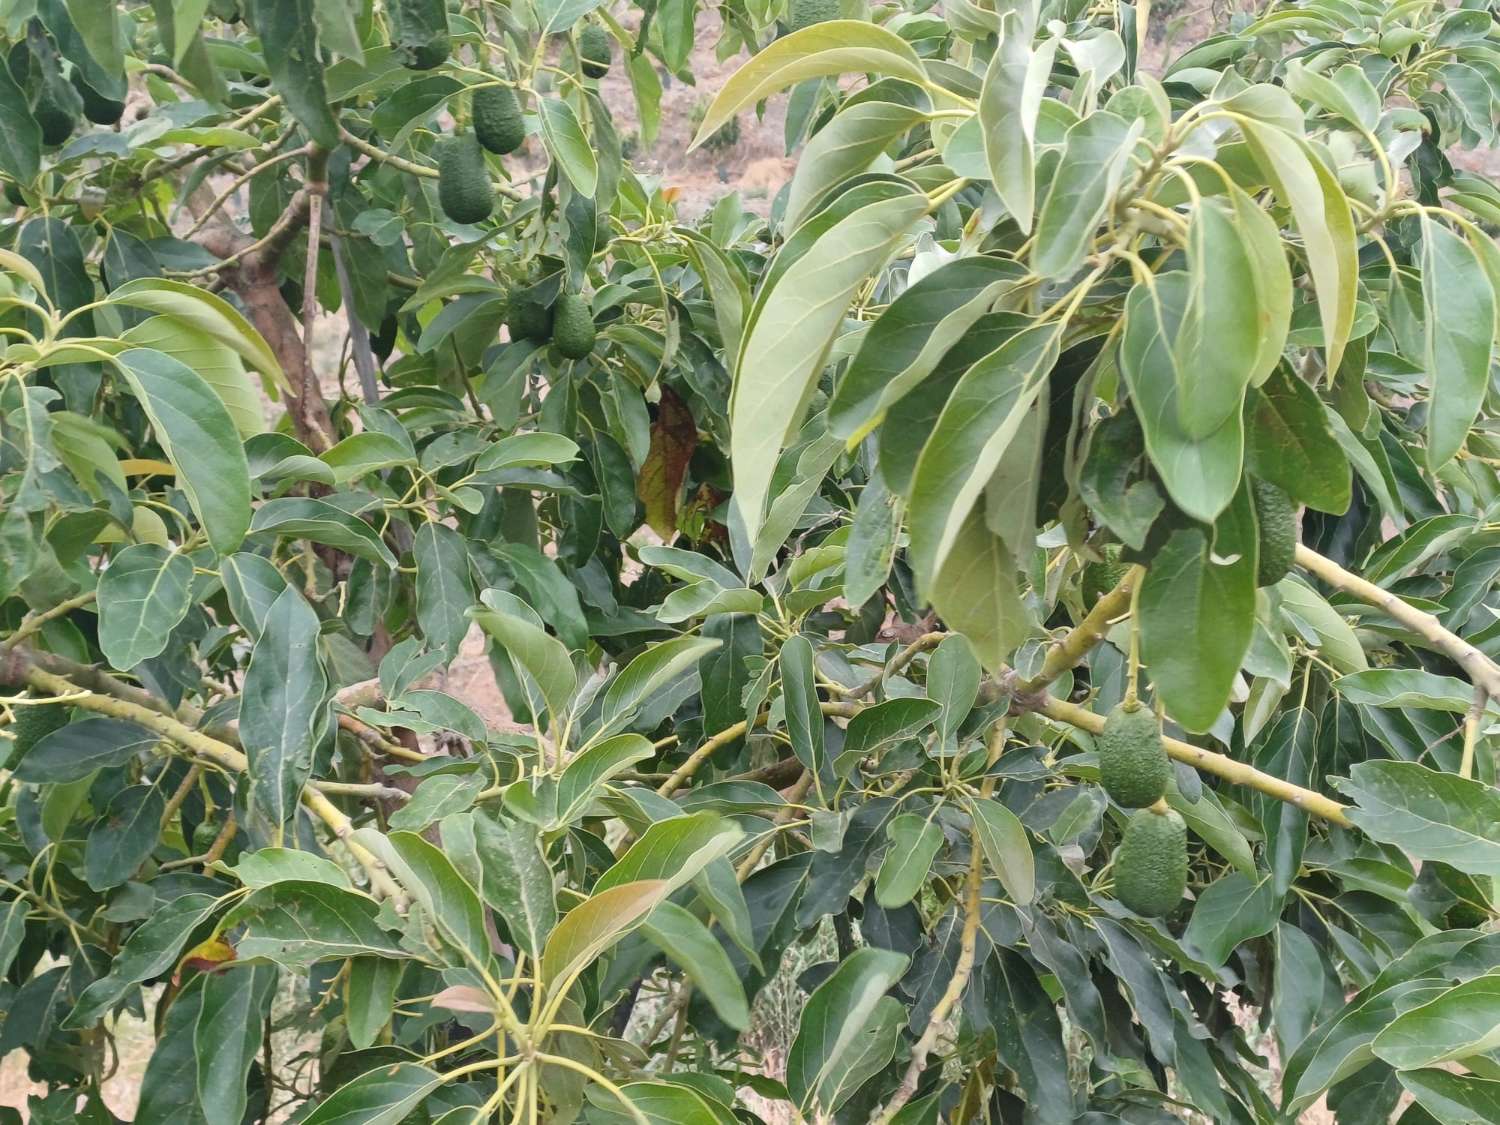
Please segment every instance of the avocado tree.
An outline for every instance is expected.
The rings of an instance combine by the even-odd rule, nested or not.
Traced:
[[[1146,0],[945,0],[943,7],[855,4],[420,0],[39,0],[6,8],[0,95],[0,483],[0,1055],[25,1058],[31,1122],[117,1121],[105,1094],[130,1036],[151,1040],[133,1120],[155,1122],[1045,1122],[1292,1121],[1321,1099],[1341,1122],[1457,1123],[1500,1119],[1500,805],[1490,733],[1500,705],[1500,406],[1492,376],[1500,309],[1500,190],[1457,154],[1496,142],[1500,32],[1484,0],[1272,3],[1154,68]],[[700,140],[782,98],[797,170],[765,218],[729,195],[698,217],[623,157],[621,113],[650,144],[666,81],[690,81],[695,37],[716,20],[720,57],[744,56],[702,115]]]

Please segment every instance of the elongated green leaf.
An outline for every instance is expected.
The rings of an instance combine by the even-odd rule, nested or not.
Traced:
[[[393,569],[396,565],[395,558],[370,525],[327,501],[306,497],[282,497],[262,503],[255,511],[249,530],[253,533],[265,533],[283,536],[304,537]]]
[[[379,431],[364,431],[345,438],[321,455],[319,459],[333,470],[334,482],[341,485],[351,483],[370,473],[394,466],[414,463],[415,459],[409,442]]]
[[[719,647],[721,642],[711,638],[682,636],[651,646],[630,662],[610,683],[605,692],[601,707],[599,732],[606,733],[625,726],[650,698]]]
[[[303,1125],[397,1125],[431,1093],[439,1086],[442,1080],[439,1073],[411,1061],[379,1066],[347,1082],[302,1120]]]
[[[743,828],[714,812],[706,810],[656,822],[646,829],[618,861],[601,875],[595,885],[595,894],[624,884],[661,881],[674,889],[689,881],[710,862],[728,853],[744,835]]]
[[[935,700],[918,698],[894,698],[866,708],[850,719],[839,755],[840,773],[846,772],[843,766],[876,753],[890,743],[912,737],[939,719],[943,706]]]
[[[541,980],[549,986],[569,979],[607,949],[641,924],[649,913],[671,893],[672,884],[662,878],[621,884],[595,893],[583,903],[573,908],[556,927],[548,939],[539,966]]]
[[[1417,1007],[1405,1010],[1373,1040],[1371,1048],[1375,1055],[1400,1070],[1430,1066],[1485,1053],[1500,1045],[1500,976],[1492,975],[1461,982],[1442,994]]]
[[[886,830],[890,843],[876,876],[874,892],[876,903],[887,909],[903,906],[915,897],[928,878],[933,861],[944,843],[942,829],[930,818],[914,814],[901,814],[887,823]]]
[[[1190,516],[1209,523],[1229,504],[1239,485],[1243,448],[1243,430],[1239,412],[1231,414],[1217,431],[1195,440],[1182,428],[1169,341],[1177,335],[1189,294],[1189,280],[1183,272],[1159,274],[1152,284],[1136,284],[1126,301],[1124,334],[1120,351],[1120,367],[1130,391],[1133,407],[1143,430],[1148,453],[1172,499]]]
[[[84,853],[84,875],[90,887],[101,891],[119,885],[129,879],[154,850],[161,833],[161,823],[166,804],[166,796],[158,785],[134,785],[122,790],[111,799],[102,818],[90,831]]]
[[[998,673],[1028,630],[1028,616],[1019,596],[1015,563],[999,537],[988,531],[982,513],[974,512],[961,529],[932,585],[931,603],[951,629],[964,633],[984,667]]]
[[[1183,937],[1184,943],[1210,965],[1222,965],[1239,943],[1268,932],[1275,926],[1281,899],[1275,892],[1270,877],[1263,875],[1253,881],[1241,872],[1235,871],[1224,876],[1204,890],[1199,898]]]
[[[852,1068],[864,1057],[872,1019],[886,992],[904,974],[909,960],[905,954],[864,946],[845,958],[831,976],[816,989],[803,1012],[798,1032],[786,1060],[787,1088],[796,1104],[805,1111],[818,1104],[830,1113],[855,1087],[847,1081]]]
[[[484,898],[504,919],[517,946],[533,957],[539,956],[558,919],[552,873],[543,856],[536,827],[521,821],[501,821],[476,813],[473,824],[481,870],[481,888]]]
[[[260,639],[255,644],[245,679],[241,702],[240,739],[247,757],[252,805],[277,829],[285,825],[294,813],[303,788],[312,771],[314,750],[326,730],[328,679],[317,649],[318,617],[294,587],[287,587],[277,598],[267,616]]]
[[[1425,312],[1424,365],[1431,383],[1428,423],[1427,464],[1435,472],[1463,446],[1486,394],[1495,339],[1496,300],[1488,275],[1468,243],[1439,222],[1424,217],[1422,228],[1422,289]]]
[[[36,179],[40,166],[41,144],[41,130],[30,111],[25,93],[15,80],[8,68],[0,68],[0,169],[20,184],[29,185]]]
[[[539,627],[516,616],[487,607],[477,607],[470,610],[472,618],[504,648],[511,658],[535,680],[554,722],[560,721],[567,712],[577,685],[577,677],[567,650],[562,643]]]
[[[849,103],[807,143],[800,157],[789,188],[783,221],[786,230],[794,230],[823,196],[839,184],[863,171],[894,140],[902,136],[927,115],[921,108],[907,101],[878,99],[870,92],[861,100]],[[891,95],[894,100],[897,90],[910,90],[910,87],[894,87]]]
[[[821,770],[824,759],[824,721],[817,695],[815,679],[815,654],[810,641],[803,635],[797,634],[787,640],[781,649],[780,664],[787,730],[794,753],[806,768],[815,771]]]
[[[1054,325],[1041,325],[1022,331],[966,372],[951,395],[921,453],[914,472],[909,500],[911,542],[909,554],[919,589],[929,592],[979,499],[1045,383],[1058,354],[1058,333]]]
[[[561,99],[548,97],[538,99],[539,116],[544,140],[567,180],[581,196],[591,198],[595,192],[599,176],[599,167],[593,151],[571,106]]]
[[[128,330],[122,338],[135,346],[156,350],[173,357],[194,370],[211,386],[223,401],[240,436],[247,439],[265,430],[261,390],[245,370],[242,358],[229,346],[188,321],[165,315],[155,315],[148,318]]]
[[[853,212],[822,233],[813,246],[770,282],[737,357],[731,404],[731,457],[735,481],[734,500],[752,541],[760,529],[773,474],[780,454],[801,422],[830,347],[856,288],[896,250],[927,206],[925,197],[911,192],[874,202]]]
[[[404,966],[403,961],[377,956],[361,956],[350,959],[345,998],[344,1013],[351,1043],[358,1051],[373,1045],[383,1029],[389,1024],[394,1008],[396,991],[400,983]]]
[[[65,783],[79,780],[100,769],[123,765],[137,754],[151,748],[161,741],[160,736],[132,722],[106,718],[88,718],[65,726],[44,736],[17,762],[10,767],[15,779],[32,783]]]
[[[417,568],[417,616],[423,635],[432,647],[443,652],[451,661],[470,625],[469,610],[476,603],[470,572],[468,550],[463,537],[453,529],[435,522],[427,522],[419,528],[414,540],[413,553]]]
[[[606,739],[579,754],[568,763],[557,783],[557,821],[559,825],[569,824],[586,814],[591,803],[614,776],[630,766],[654,756],[656,752],[651,742],[639,734],[626,733]]]
[[[400,956],[404,955],[396,938],[386,933],[377,922],[378,904],[365,895],[321,881],[282,880],[253,892],[230,916],[231,921],[246,928],[235,944],[240,959],[262,958],[290,968],[305,968],[324,959],[363,955]]]
[[[1396,845],[1418,860],[1437,860],[1473,875],[1500,876],[1500,844],[1493,827],[1500,822],[1500,794],[1482,782],[1435,771],[1417,762],[1371,761],[1355,765],[1347,778],[1334,783],[1358,805],[1347,813],[1355,825],[1380,842]]]
[[[355,835],[380,858],[417,902],[421,903],[439,934],[474,967],[487,966],[490,960],[490,948],[484,925],[483,909],[477,892],[458,872],[441,850],[416,833],[398,830],[387,835],[370,828],[362,828]]]
[[[1015,814],[998,801],[990,799],[979,799],[969,803],[969,809],[989,866],[1015,904],[1022,906],[1030,904],[1035,894],[1034,858],[1025,828]]]
[[[158,656],[167,647],[172,631],[191,608],[192,560],[185,554],[168,551],[154,544],[143,543],[131,545],[114,557],[100,578],[98,589],[100,646],[113,667],[126,672],[144,660]]]
[[[172,900],[158,909],[131,934],[125,945],[116,956],[107,974],[89,985],[62,1024],[66,1027],[88,1027],[122,998],[133,985],[163,973],[173,965],[189,937],[220,906],[216,897],[202,894],[186,894]]]
[[[201,1005],[192,1035],[196,1058],[198,1103],[211,1125],[223,1122],[237,1123],[243,1119],[248,1101],[247,1080],[253,1063],[263,1044],[263,1025],[277,981],[277,973],[270,965],[206,974]]]
[[[742,109],[779,90],[810,79],[852,72],[863,72],[904,78],[921,85],[927,79],[918,56],[907,42],[893,32],[862,20],[832,20],[818,23],[782,37],[755,56],[731,76],[712,101],[689,149],[697,147]]]
[[[1348,509],[1352,494],[1352,469],[1334,437],[1324,405],[1312,388],[1283,364],[1261,387],[1250,391],[1247,413],[1247,464],[1253,474],[1278,485],[1294,499],[1326,513],[1341,514]]]
[[[724,948],[701,921],[687,910],[670,901],[664,901],[653,910],[643,926],[643,935],[664,952],[685,971],[727,1026],[743,1031],[749,1025],[750,1013],[743,986]]]
[[[1042,99],[1055,57],[1058,40],[1050,38],[1034,50],[1019,12],[1008,12],[1002,22],[1000,41],[987,70],[980,93],[978,115],[986,160],[995,190],[1023,233],[1031,232],[1035,206],[1035,132]]]
[[[266,341],[237,309],[216,294],[184,282],[158,278],[137,278],[116,287],[109,293],[108,302],[144,309],[180,320],[231,348],[249,365],[274,381],[285,391],[290,391],[290,384]]]
[[[1428,1112],[1445,1125],[1467,1125],[1471,1123],[1500,1120],[1500,1080],[1472,1075],[1460,1075],[1440,1068],[1424,1069],[1399,1072],[1398,1077],[1402,1085]]]
[[[331,860],[313,853],[284,848],[268,847],[243,855],[238,863],[229,869],[242,884],[253,889],[269,886],[282,881],[321,882],[343,889],[351,889],[350,881],[344,870]]]
[[[1439,675],[1419,668],[1373,668],[1341,677],[1337,681],[1339,693],[1352,702],[1381,707],[1430,709],[1461,713],[1467,710],[1472,700],[1472,689],[1460,678]]]
[[[1037,219],[1032,262],[1033,271],[1046,278],[1066,277],[1079,267],[1128,163],[1128,158],[1142,131],[1142,121],[1128,122],[1114,113],[1101,110],[1080,120],[1069,129],[1062,156]]]
[[[1248,648],[1253,633],[1255,600],[1254,570],[1216,562],[1205,534],[1195,527],[1175,531],[1151,562],[1139,593],[1141,652],[1170,715],[1190,731],[1207,731],[1228,702],[1233,681]]]
[[[573,462],[578,456],[578,444],[561,434],[538,431],[529,431],[510,435],[487,447],[474,462],[475,472],[483,472],[520,467],[548,467]]]
[[[339,144],[339,124],[328,104],[313,0],[253,0],[256,29],[269,67],[272,86],[312,140],[330,150]]]
[[[114,357],[114,365],[126,380],[152,423],[158,440],[177,471],[178,479],[211,544],[222,554],[237,549],[251,523],[249,474],[243,448],[231,416],[217,393],[189,367],[164,353],[145,349],[130,349]]]

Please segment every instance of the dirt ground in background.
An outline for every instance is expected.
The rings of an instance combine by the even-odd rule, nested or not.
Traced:
[[[785,98],[773,98],[761,120],[750,111],[740,114],[740,140],[722,151],[684,154],[703,108],[744,58],[716,61],[717,18],[710,11],[700,19],[692,65],[697,85],[664,79],[659,136],[651,147],[636,149],[630,158],[639,173],[660,177],[662,184],[679,189],[679,205],[685,217],[701,214],[728,191],[738,191],[746,208],[763,214],[796,165],[786,153],[784,141]],[[1253,7],[1253,0],[1156,0],[1145,67],[1156,71],[1188,43],[1195,42],[1226,21],[1233,10]],[[510,718],[495,688],[483,650],[483,638],[472,633],[448,675],[448,689],[477,710],[496,728],[510,725]],[[150,1025],[129,1019],[119,1029],[120,1067],[105,1089],[105,1100],[116,1114],[128,1118],[134,1114],[141,1076],[152,1048]],[[633,96],[622,66],[616,65],[601,85],[621,136],[638,143],[638,127]],[[0,1063],[0,1105],[24,1109],[27,1094],[43,1089],[26,1081],[24,1056],[16,1051]],[[1333,1117],[1320,1103],[1299,1118],[1307,1125],[1329,1125]],[[1486,152],[1460,161],[1465,167],[1495,171],[1495,155]],[[320,337],[335,340],[343,330],[338,318],[324,319]],[[784,1057],[784,1044],[767,1043],[768,1057]],[[777,1022],[795,1027],[794,1013]],[[1246,1026],[1253,1024],[1252,1013],[1246,1013]],[[1273,1070],[1280,1069],[1272,1053]],[[634,26],[636,12],[626,24]]]

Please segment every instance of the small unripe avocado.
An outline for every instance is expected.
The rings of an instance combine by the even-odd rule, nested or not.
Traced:
[[[1085,608],[1091,609],[1098,600],[1117,586],[1131,570],[1131,563],[1121,560],[1121,548],[1116,543],[1105,547],[1103,561],[1085,564],[1082,576],[1082,592]]]
[[[92,123],[103,125],[112,125],[118,122],[124,114],[125,102],[104,96],[83,80],[79,72],[75,70],[70,79],[81,97],[84,115]]]
[[[402,64],[409,69],[426,70],[436,68],[450,56],[451,44],[448,33],[446,0],[387,0],[387,14],[390,22],[391,41]]]
[[[1257,585],[1263,587],[1272,585],[1281,580],[1291,569],[1298,540],[1294,506],[1289,496],[1275,484],[1252,477],[1250,483],[1259,532]]]
[[[450,220],[463,224],[477,223],[489,217],[493,209],[494,197],[493,188],[480,144],[471,132],[443,137],[438,141],[435,152],[439,174],[438,191],[441,208]]]
[[[511,302],[506,323],[512,340],[526,339],[539,343],[551,338],[553,326],[553,309],[529,298],[521,298]]]
[[[9,728],[14,737],[13,741],[0,741],[0,765],[13,764],[20,761],[41,739],[66,725],[69,720],[69,708],[61,705],[28,705],[14,707],[14,719]]]
[[[591,78],[602,78],[610,70],[613,54],[613,44],[610,34],[599,24],[588,24],[581,31],[578,38],[578,55],[584,75]]]
[[[791,0],[788,12],[787,24],[790,31],[795,32],[818,23],[824,22],[838,18],[839,6],[837,0]]]
[[[592,351],[596,337],[595,325],[588,301],[579,293],[564,293],[558,299],[553,309],[552,339],[562,355],[569,359],[582,359]]]
[[[1177,906],[1185,893],[1187,877],[1186,826],[1175,810],[1160,814],[1147,809],[1142,809],[1132,814],[1114,857],[1114,889],[1118,901],[1137,914],[1149,917],[1166,916]]]
[[[1150,708],[1137,704],[1132,710],[1124,702],[1110,711],[1097,741],[1101,782],[1111,799],[1125,808],[1145,808],[1165,796],[1170,767],[1156,715]]]
[[[24,206],[26,202],[19,184],[14,181],[6,180],[4,186],[4,195],[6,200],[10,203],[16,206]]]
[[[473,123],[475,134],[482,146],[490,152],[503,155],[513,152],[521,146],[526,136],[521,106],[514,90],[507,86],[489,86],[475,91],[472,97]]]

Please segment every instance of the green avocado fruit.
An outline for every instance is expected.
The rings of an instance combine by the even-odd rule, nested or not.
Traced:
[[[479,142],[471,132],[440,138],[435,149],[439,174],[438,189],[440,206],[447,217],[455,223],[472,224],[488,218],[492,212],[494,201],[493,187]]]
[[[112,125],[118,122],[124,114],[125,102],[104,96],[83,80],[80,73],[75,70],[71,77],[72,84],[77,90],[82,101],[84,116],[92,123],[103,125]]]
[[[445,62],[451,53],[446,0],[388,0],[387,13],[390,24],[390,39],[398,59],[407,69],[424,70],[432,69]]]
[[[592,350],[597,336],[592,313],[587,299],[580,294],[568,292],[561,295],[553,307],[552,340],[564,357],[575,360],[585,358]]]
[[[1169,914],[1180,902],[1186,889],[1187,873],[1186,825],[1175,810],[1160,814],[1148,809],[1141,809],[1132,814],[1114,857],[1114,890],[1119,902],[1137,914],[1148,917],[1160,917]]]
[[[1133,709],[1123,702],[1111,710],[1106,717],[1104,727],[1096,741],[1102,786],[1113,801],[1125,808],[1146,808],[1165,795],[1171,764],[1164,746],[1157,717],[1153,710],[1138,703]]]
[[[1250,484],[1259,531],[1257,585],[1263,587],[1278,583],[1291,569],[1298,540],[1294,505],[1290,498],[1281,488],[1267,481],[1251,478]]]
[[[0,766],[17,763],[44,737],[67,725],[70,715],[69,707],[61,705],[28,705],[14,707],[14,719],[9,728],[14,738],[8,741],[0,741]]]
[[[796,32],[819,23],[826,22],[839,17],[839,5],[837,0],[792,0],[788,10],[787,23],[789,31]]]
[[[1113,590],[1129,574],[1132,564],[1121,559],[1121,547],[1117,544],[1112,544],[1104,548],[1103,561],[1087,563],[1083,569],[1082,578],[1082,592],[1085,609],[1090,609],[1106,594]]]
[[[603,27],[597,24],[589,24],[583,28],[578,37],[578,55],[584,75],[591,78],[601,78],[607,74],[611,66],[613,55],[613,44],[611,36]]]
[[[553,335],[553,309],[531,298],[519,298],[510,303],[506,323],[512,340],[529,340],[536,343],[545,342]]]
[[[472,97],[473,122],[474,132],[481,145],[490,152],[500,155],[506,155],[518,149],[524,141],[526,135],[521,106],[515,90],[508,86],[488,86],[475,91]]]

